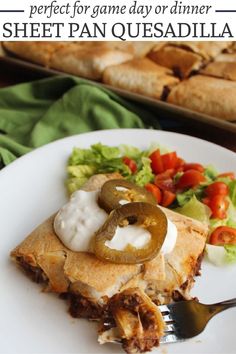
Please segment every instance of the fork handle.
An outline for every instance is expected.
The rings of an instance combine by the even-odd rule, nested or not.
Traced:
[[[235,298],[228,300],[217,303],[211,305],[207,305],[209,312],[210,317],[214,316],[216,314],[225,310],[229,308],[234,307],[236,306],[236,298]]]
[[[231,299],[217,303],[213,305],[214,307],[214,305],[217,306],[221,306],[225,308],[225,309],[236,306],[236,298],[232,298],[234,299]]]

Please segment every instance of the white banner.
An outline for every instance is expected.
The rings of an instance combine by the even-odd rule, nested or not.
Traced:
[[[160,41],[195,40],[222,40],[229,41],[236,38],[236,2],[232,0],[217,1],[213,0],[129,0],[76,0],[30,0],[9,0],[0,6],[0,40],[40,40],[67,40],[71,41],[84,40],[115,40],[119,41],[134,40],[156,40]]]

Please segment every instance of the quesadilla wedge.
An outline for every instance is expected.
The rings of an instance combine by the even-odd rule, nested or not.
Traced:
[[[138,288],[130,288],[113,296],[109,302],[106,313],[103,314],[103,318],[100,325],[98,343],[103,344],[107,342],[112,342],[116,341],[121,342],[124,349],[127,353],[133,353],[150,351],[154,346],[158,346],[160,338],[164,335],[164,331],[165,325],[163,321],[162,316],[158,308],[143,291]]]
[[[92,253],[71,251],[61,243],[53,228],[54,215],[40,225],[19,245],[11,253],[11,257],[36,281],[44,284],[44,290],[58,293],[69,301],[69,311],[73,317],[80,317],[100,321],[99,332],[99,342],[103,343],[116,340],[122,343],[124,349],[129,353],[135,351],[141,352],[146,351],[159,344],[160,338],[163,334],[164,323],[157,305],[167,303],[177,300],[190,298],[190,290],[194,281],[194,277],[199,271],[202,256],[208,231],[207,227],[199,222],[166,209],[162,208],[167,217],[176,225],[178,233],[176,244],[172,252],[164,256],[160,253],[151,261],[141,264],[117,264],[100,260]],[[83,189],[87,191],[98,190],[108,179],[117,178],[117,173],[107,175],[95,175],[85,184]]]

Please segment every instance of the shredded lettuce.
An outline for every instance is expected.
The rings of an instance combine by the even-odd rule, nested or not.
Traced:
[[[84,149],[74,148],[70,157],[69,160],[68,164],[73,166],[76,165],[81,165],[79,164],[85,165],[89,163],[92,164],[98,163],[98,157],[96,153],[91,149]]]
[[[233,227],[236,228],[236,207],[233,203],[231,198],[228,199],[229,202],[229,206],[227,212],[228,217],[227,218],[227,226]]]
[[[224,248],[226,250],[227,254],[227,262],[232,263],[236,262],[236,245],[225,245]]]
[[[221,177],[217,177],[215,181],[222,182],[223,182],[227,185],[229,186],[231,181],[233,181],[229,178],[231,177],[224,176],[226,177],[223,176]]]
[[[236,180],[234,180],[230,182],[229,185],[229,195],[233,205],[234,205],[235,209],[236,207]]]
[[[226,225],[228,226],[236,229],[236,219],[229,218],[227,221],[227,224]]]
[[[205,249],[208,260],[212,263],[218,266],[228,265],[236,262],[236,245],[214,246],[216,245],[207,244]]]
[[[110,147],[100,143],[92,145],[90,149],[86,149],[74,148],[72,153],[69,159],[69,165],[76,165],[85,164],[83,165],[89,164],[98,165],[102,163],[107,160],[112,160],[120,157],[121,155],[120,151],[118,147]]]
[[[227,210],[227,217],[224,219],[210,219],[210,231],[212,231],[218,227],[223,226],[227,226],[231,227],[236,228],[236,209],[233,204],[229,197],[228,199],[229,205],[229,206]]]
[[[66,184],[69,194],[71,194],[75,191],[79,189],[95,172],[96,168],[94,166],[90,165],[78,165],[74,166],[68,166],[67,170],[68,172],[68,176],[69,176],[66,182]]]
[[[151,156],[149,155],[155,151],[155,150],[159,149],[161,154],[164,154],[172,151],[172,150],[159,144],[160,143],[153,142],[149,145],[151,146],[146,150],[144,152],[144,156]]]
[[[175,176],[174,175],[173,180],[173,181],[175,185],[179,180],[180,178],[183,174],[183,172],[177,172]]]
[[[211,232],[218,227],[222,226],[226,226],[227,224],[227,219],[210,219],[210,232]]]
[[[227,264],[227,253],[224,247],[220,246],[210,245],[212,244],[206,244],[205,251],[205,255],[206,255],[208,260],[215,265],[220,266]]]
[[[91,148],[87,149],[74,148],[68,162],[68,178],[66,183],[68,190],[70,194],[81,187],[88,179],[91,176],[96,173],[106,173],[119,172],[126,177],[131,175],[131,172],[128,166],[123,163],[122,159],[122,155],[119,147],[113,147],[107,146],[99,143],[91,146]]]
[[[140,159],[143,153],[141,150],[133,146],[123,144],[121,145],[120,146],[120,152],[122,156],[126,156],[133,159],[137,161],[138,160]]]
[[[216,170],[214,166],[210,165],[206,167],[204,171],[204,175],[207,179],[210,183],[211,182],[216,179],[217,175],[218,175],[218,171]]]
[[[185,205],[188,202],[195,196],[197,199],[201,199],[202,195],[203,197],[203,193],[205,186],[201,185],[196,188],[188,189],[187,191],[180,193],[178,193],[176,197],[177,199],[178,205],[181,207]]]
[[[186,191],[181,193],[178,193],[176,197],[177,201],[179,206],[182,207],[190,200],[191,200],[194,195],[195,195],[195,191],[192,189],[190,189]]]
[[[99,143],[92,145],[91,148],[94,153],[98,155],[102,162],[103,159],[108,160],[119,158],[121,155],[120,149],[117,147],[112,147],[104,145],[100,143]]]
[[[193,195],[191,199],[184,205],[181,207],[175,209],[175,211],[179,213],[197,220],[204,223],[209,224],[209,220],[211,213],[210,209],[204,204],[202,203],[197,199],[195,195]]]
[[[151,167],[151,162],[149,158],[145,156],[146,152],[144,152],[135,147],[127,145],[122,145],[118,147],[112,147],[99,143],[93,145],[88,149],[74,148],[68,162],[68,176],[66,184],[70,194],[81,187],[88,179],[91,175],[98,173],[105,173],[120,172],[122,176],[134,182],[139,186],[143,186],[149,182],[153,181],[154,177]],[[137,173],[133,176],[128,166],[123,162],[122,157],[124,156],[128,156],[136,161],[138,168]]]
[[[142,162],[142,166],[139,172],[135,175],[134,180],[135,183],[139,186],[143,186],[152,181],[153,181],[154,177],[151,167],[151,161],[150,159],[146,157],[142,157],[141,162]]]
[[[125,177],[126,177],[132,174],[128,166],[123,163],[121,159],[115,159],[111,160],[103,161],[100,166],[97,167],[96,173],[106,173],[119,172]]]
[[[86,165],[78,165],[76,166],[68,166],[67,170],[70,176],[73,177],[81,178],[82,177],[89,177],[94,174],[95,170],[96,169],[92,166]]]

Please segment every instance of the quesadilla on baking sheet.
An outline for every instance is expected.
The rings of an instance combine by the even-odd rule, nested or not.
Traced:
[[[66,42],[54,42],[44,41],[40,42],[30,41],[20,41],[18,42],[3,42],[3,47],[8,51],[22,58],[27,60],[44,66],[49,68],[52,54],[65,45]]]
[[[167,99],[167,102],[199,112],[230,121],[234,121],[236,118],[236,102],[235,98],[236,92],[236,82],[203,75],[197,75],[183,81],[178,85],[172,89]]]
[[[173,76],[172,70],[156,64],[148,58],[143,58],[141,59],[135,59],[119,65],[115,65],[107,68],[104,72],[103,77],[103,82],[112,86],[122,89],[130,91],[136,93],[141,94],[159,99],[162,97],[165,88],[171,88],[179,82],[179,79]]]
[[[109,66],[116,65],[132,59],[134,55],[128,51],[121,50],[119,46],[110,46],[99,44],[100,45],[86,43],[86,45],[82,45],[72,44],[69,46],[62,48],[52,55],[50,64],[52,68],[68,73],[91,79],[97,80],[101,79],[104,70]]]
[[[236,61],[225,61],[227,62],[221,61],[216,61],[209,64],[200,72],[201,74],[215,77],[233,81],[236,81]]]
[[[198,54],[207,60],[211,60],[213,59],[222,52],[227,49],[231,46],[232,42],[228,41],[174,41],[176,42],[169,42],[174,46],[180,47]]]
[[[156,63],[163,66],[172,69],[176,76],[182,79],[188,77],[192,73],[198,71],[203,64],[204,63],[203,58],[199,55],[187,50],[170,45],[166,45],[161,47],[161,49],[159,45],[153,48],[151,52],[147,56]]]

